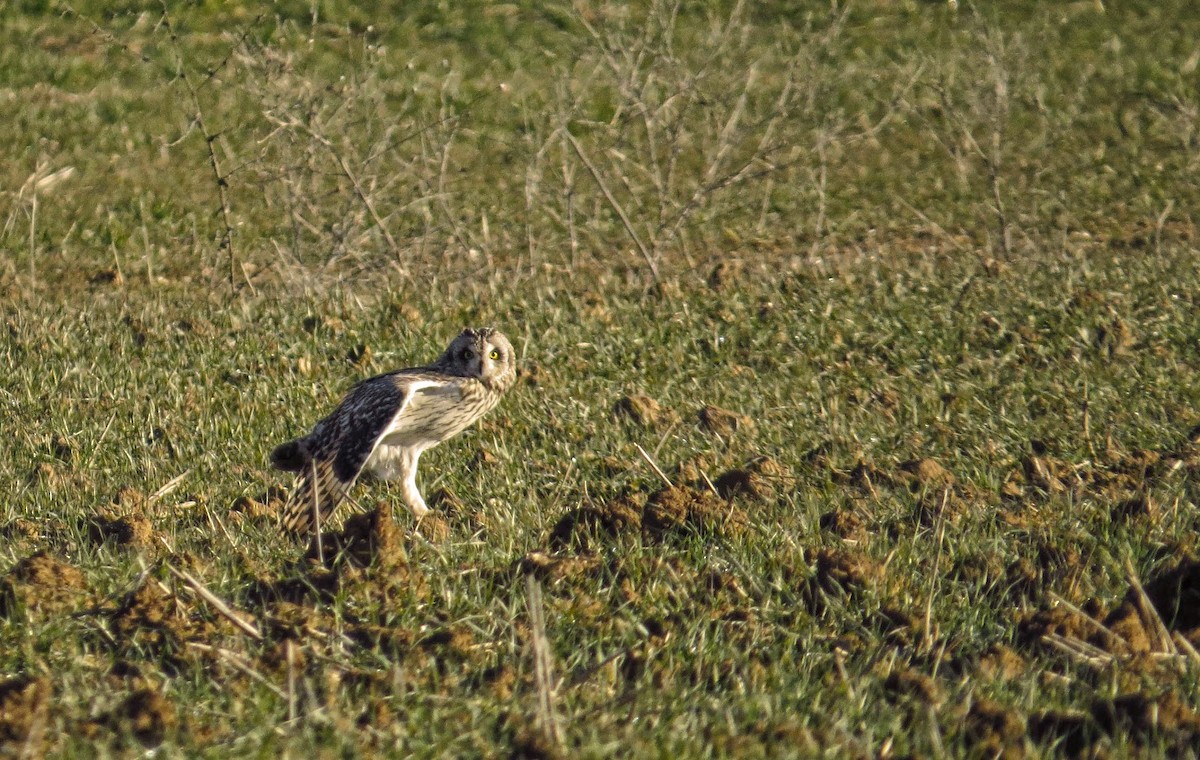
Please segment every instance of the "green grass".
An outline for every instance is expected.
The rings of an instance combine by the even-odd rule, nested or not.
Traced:
[[[577,756],[965,756],[1187,754],[1200,736],[1200,666],[1181,643],[1145,643],[1152,616],[1129,617],[1130,562],[1171,631],[1200,646],[1197,604],[1200,336],[1197,314],[1197,23],[1183,2],[1127,9],[1111,4],[861,4],[833,16],[827,3],[713,10],[472,4],[402,4],[375,12],[340,4],[171,5],[169,37],[158,6],[15,4],[0,10],[0,305],[0,399],[7,440],[0,475],[0,746],[50,755],[206,755]],[[272,445],[306,431],[358,378],[431,360],[465,324],[500,327],[517,346],[523,379],[479,426],[424,456],[423,491],[451,490],[461,504],[441,516],[447,534],[426,536],[397,511],[405,553],[321,571],[275,529],[273,489],[291,484],[266,464]],[[619,505],[646,518],[662,485],[635,448],[639,444],[693,498],[724,473],[770,456],[763,486],[675,529],[603,528]],[[542,585],[558,740],[541,725],[527,571]],[[1053,648],[1038,625],[1052,609],[1067,621],[1054,630],[1110,653],[1092,662]],[[264,632],[250,639],[170,570],[185,570]],[[662,404],[663,418],[644,427],[612,411],[622,397],[639,392]],[[728,436],[699,424],[703,406],[731,409],[753,421]],[[45,586],[21,578],[38,551],[69,567]],[[400,501],[394,488],[357,485],[358,509]],[[939,461],[954,483],[908,473],[923,458]],[[1070,603],[1122,633],[1107,639],[1065,606]],[[1177,567],[1192,568],[1178,593],[1155,584]],[[123,542],[108,520],[150,529]],[[210,164],[210,144],[227,188],[224,202]],[[996,673],[997,651],[1022,664]]]

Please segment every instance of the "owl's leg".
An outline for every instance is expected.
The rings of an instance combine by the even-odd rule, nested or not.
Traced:
[[[402,483],[404,501],[414,516],[419,518],[427,514],[430,510],[418,488],[416,481],[417,465],[421,453],[420,449],[405,452],[400,465],[404,476]]]

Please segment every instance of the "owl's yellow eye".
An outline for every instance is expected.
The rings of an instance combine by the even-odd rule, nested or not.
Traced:
[[[489,354],[489,358],[494,361],[500,360],[500,352],[496,349],[492,349]]]

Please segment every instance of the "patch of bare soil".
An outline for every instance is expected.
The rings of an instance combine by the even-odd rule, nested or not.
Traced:
[[[883,487],[891,487],[896,484],[894,477],[889,473],[864,460],[860,459],[850,470],[831,468],[830,472],[831,478],[835,484],[852,486],[871,496],[878,496],[878,488]]]
[[[407,575],[408,563],[403,532],[394,519],[391,506],[381,501],[372,511],[352,515],[345,521],[342,530],[321,534],[320,543],[314,535],[305,556],[309,561],[323,558],[327,567],[338,561],[349,561],[363,568],[372,567],[385,572]]]
[[[1092,707],[1092,714],[1096,722],[1106,733],[1112,734],[1126,730],[1135,741],[1142,742],[1154,737],[1163,737],[1172,745],[1181,749],[1189,747],[1195,748],[1200,741],[1200,714],[1181,700],[1175,692],[1169,692],[1157,697],[1150,697],[1141,693],[1130,693],[1119,696],[1112,700],[1097,700]]]
[[[972,745],[972,756],[994,758],[1001,760],[1019,760],[1026,756],[1025,749],[1026,721],[1021,714],[988,699],[979,699],[973,703],[967,713],[965,723],[965,732]]]
[[[935,459],[926,457],[903,462],[898,465],[898,474],[896,479],[902,483],[906,483],[913,490],[939,490],[953,487],[957,482],[956,477]]]
[[[929,676],[912,669],[896,670],[887,676],[883,685],[885,690],[893,695],[910,697],[922,703],[936,708],[944,701],[944,693],[942,687],[936,680]]]
[[[755,501],[773,502],[781,490],[795,483],[795,479],[777,460],[768,456],[758,456],[743,467],[729,470],[718,476],[713,484],[720,495],[726,499],[743,498]]]
[[[34,554],[18,562],[0,582],[0,615],[9,617],[21,610],[40,615],[57,615],[83,608],[92,601],[83,574],[74,567],[55,558],[43,551]]]
[[[188,643],[208,644],[231,631],[227,621],[215,622],[194,605],[187,603],[155,579],[147,577],[140,586],[126,596],[121,605],[109,613],[111,639],[120,651],[135,651],[142,648],[150,649],[177,664],[194,658],[196,653],[188,649]]]
[[[975,672],[981,677],[988,680],[1011,681],[1023,675],[1028,667],[1026,659],[1014,650],[1002,644],[994,644],[980,654],[975,664]]]
[[[1078,612],[1061,605],[1020,616],[1017,623],[1018,641],[1022,647],[1036,649],[1045,645],[1046,640],[1056,637],[1083,641],[1106,651],[1128,652],[1128,643],[1106,631],[1102,622],[1105,616],[1103,609],[1096,600],[1090,600]]]
[[[160,692],[148,689],[138,689],[129,695],[107,718],[107,722],[116,730],[126,730],[147,748],[158,747],[178,723],[174,707]]]
[[[843,509],[836,509],[821,515],[819,522],[821,529],[832,533],[847,543],[854,544],[866,541],[869,537],[864,519],[856,511]]]
[[[1153,576],[1145,585],[1145,592],[1168,629],[1179,631],[1195,646],[1200,647],[1200,560],[1188,557],[1176,559],[1173,565]]]
[[[932,528],[941,524],[956,525],[971,513],[970,505],[953,489],[947,488],[938,493],[924,492],[919,498],[916,508],[917,518],[922,525]]]
[[[815,559],[815,573],[805,581],[802,592],[811,612],[818,613],[826,604],[825,596],[843,597],[856,595],[867,589],[874,588],[883,580],[883,567],[865,555],[845,549],[824,548],[817,551]]]
[[[99,544],[110,542],[117,545],[144,548],[151,546],[154,542],[155,532],[151,521],[142,514],[135,513],[121,514],[111,509],[103,509],[91,518],[88,523],[88,537],[94,543]]]
[[[1144,588],[1131,577],[1129,592],[1107,615],[1099,602],[1091,599],[1078,610],[1064,605],[1025,615],[1018,621],[1018,632],[1023,646],[1049,649],[1069,655],[1077,661],[1098,668],[1116,667],[1117,683],[1135,688],[1144,683],[1162,683],[1178,677],[1178,664],[1200,638],[1195,601],[1200,579],[1197,563],[1189,557],[1178,558],[1154,574]]]
[[[1091,587],[1089,570],[1076,550],[1070,547],[1062,548],[1043,541],[1038,543],[1036,553],[1031,557],[1021,557],[1011,562],[1006,568],[1003,576],[1007,589],[1006,596],[1012,600],[1026,599],[1031,600],[1040,599],[1052,591],[1072,601],[1079,601]]]
[[[1024,457],[1008,475],[1001,489],[1001,496],[1010,500],[1020,500],[1070,492],[1078,496],[1091,495],[1114,504],[1114,519],[1120,521],[1155,517],[1158,506],[1148,494],[1148,488],[1177,472],[1193,473],[1200,470],[1200,448],[1189,438],[1184,444],[1159,451],[1140,449],[1125,451],[1110,449],[1095,461],[1071,463],[1052,455],[1048,445],[1039,441],[1031,441],[1032,453]]]
[[[1089,712],[1074,710],[1046,710],[1032,713],[1027,720],[1027,734],[1035,743],[1052,746],[1065,757],[1078,758],[1105,757],[1102,744],[1103,736]]]
[[[671,410],[662,406],[654,398],[642,393],[634,393],[622,397],[614,405],[612,414],[619,419],[628,419],[636,425],[645,428],[652,428],[673,423],[678,420],[678,416]]]
[[[550,548],[559,550],[574,546],[588,548],[594,538],[616,538],[636,534],[642,530],[643,506],[632,495],[601,504],[589,504],[568,512],[556,522],[550,533],[549,540]]]
[[[277,521],[286,503],[286,492],[280,486],[273,486],[258,497],[242,496],[235,500],[230,509],[230,517],[237,523],[248,521],[257,522]]]
[[[1028,721],[1028,736],[1039,744],[1052,745],[1069,757],[1101,757],[1111,738],[1127,735],[1136,746],[1165,744],[1170,756],[1181,756],[1200,744],[1200,714],[1171,691],[1158,696],[1150,696],[1140,692],[1131,692],[1112,698],[1096,698],[1087,710],[1048,710],[1031,714]]]
[[[713,406],[705,406],[700,410],[698,417],[701,427],[707,431],[726,439],[731,438],[736,432],[754,430],[754,421],[748,416],[732,411]]]
[[[561,760],[567,756],[560,744],[552,739],[544,729],[533,720],[533,716],[518,716],[514,714],[509,717],[509,722],[518,724],[513,732],[512,749],[508,760]]]
[[[686,486],[671,486],[658,491],[649,498],[642,516],[642,531],[647,537],[657,539],[673,533],[692,531],[712,535],[739,536],[745,532],[749,522],[745,513],[735,506],[724,501],[710,491],[694,489]]]
[[[48,679],[23,675],[0,681],[0,755],[7,757],[41,757],[44,751],[45,732],[52,691],[52,686]]]

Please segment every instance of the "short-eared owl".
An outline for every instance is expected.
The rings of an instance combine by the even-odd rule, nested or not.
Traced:
[[[297,473],[299,479],[283,512],[284,529],[304,533],[331,516],[364,470],[384,480],[402,479],[404,502],[417,518],[429,511],[416,483],[417,464],[421,453],[461,432],[493,408],[515,380],[515,360],[511,343],[501,332],[488,328],[464,330],[432,365],[403,369],[364,380],[352,388],[334,411],[316,425],[309,435],[277,446],[270,456],[274,468]]]

